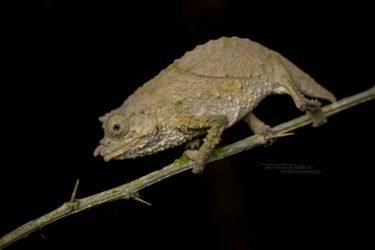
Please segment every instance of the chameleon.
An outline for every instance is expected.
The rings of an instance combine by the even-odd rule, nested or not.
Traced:
[[[206,161],[219,141],[224,130],[243,120],[247,123],[252,131],[257,134],[266,134],[271,132],[271,128],[258,118],[253,111],[261,101],[269,95],[278,94],[287,94],[292,98],[296,107],[310,116],[314,127],[321,125],[327,121],[321,110],[321,103],[315,99],[308,99],[304,96],[335,102],[336,98],[333,94],[320,85],[311,77],[287,59],[280,54],[258,43],[245,38],[231,37],[222,37],[197,46],[191,51],[187,52],[152,79],[148,81],[125,100],[121,106],[100,117],[104,131],[104,137],[94,152],[94,156],[102,156],[105,161],[134,158],[152,154],[186,143],[193,146],[186,148],[184,154],[193,161],[192,173],[199,173],[203,172]],[[200,137],[204,137],[200,144],[193,141]]]

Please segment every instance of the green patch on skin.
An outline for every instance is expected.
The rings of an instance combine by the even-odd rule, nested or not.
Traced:
[[[182,100],[180,100],[175,103],[176,107],[178,107],[182,105],[183,105],[183,104]]]
[[[144,92],[144,88],[142,86],[138,88],[140,93],[143,94]]]
[[[181,69],[177,62],[172,63],[169,67],[171,69],[181,70]]]

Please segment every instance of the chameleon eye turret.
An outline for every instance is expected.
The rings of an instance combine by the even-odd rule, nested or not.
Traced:
[[[107,131],[113,139],[120,139],[126,135],[128,133],[129,129],[129,123],[127,117],[123,114],[117,113],[119,114],[114,114],[108,118],[106,127]]]

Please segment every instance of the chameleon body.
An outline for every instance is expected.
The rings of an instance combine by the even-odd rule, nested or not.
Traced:
[[[184,153],[194,161],[193,173],[199,173],[203,171],[205,162],[219,140],[224,130],[243,119],[255,133],[269,133],[269,128],[251,112],[267,95],[278,94],[287,94],[291,96],[297,108],[310,114],[314,127],[323,124],[326,120],[321,111],[319,101],[306,99],[304,95],[316,98],[324,99],[335,102],[334,95],[317,83],[309,76],[281,55],[251,40],[234,37],[223,37],[198,46],[193,50],[188,52],[139,88],[118,108],[99,118],[102,123],[105,135],[93,154],[103,156],[105,160],[133,158],[156,153],[161,151],[190,141],[199,136],[204,136],[202,145],[196,150],[188,150]]]

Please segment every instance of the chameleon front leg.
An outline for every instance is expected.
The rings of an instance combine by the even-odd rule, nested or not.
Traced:
[[[206,161],[209,156],[214,148],[218,143],[222,134],[228,123],[227,118],[223,115],[201,116],[197,116],[183,115],[178,118],[178,122],[176,122],[176,128],[182,131],[203,130],[207,132],[207,136],[203,139],[203,143],[199,150],[187,150],[183,153],[192,160],[194,161],[194,165],[192,171],[195,174],[203,172]]]

